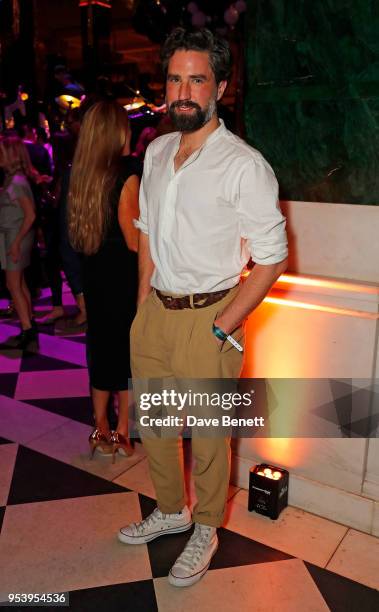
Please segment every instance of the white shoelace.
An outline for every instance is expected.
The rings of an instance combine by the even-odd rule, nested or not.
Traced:
[[[153,512],[145,519],[138,523],[133,523],[134,530],[137,535],[144,535],[145,530],[148,529],[156,524],[161,520],[166,518],[166,515],[160,512],[159,508],[155,508]]]
[[[210,535],[213,528],[203,525],[195,524],[195,530],[182,553],[178,558],[175,564],[175,566],[183,568],[185,570],[194,570],[196,565],[199,561],[209,543],[211,538]]]

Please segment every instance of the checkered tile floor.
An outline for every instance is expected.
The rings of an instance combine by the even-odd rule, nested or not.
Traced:
[[[142,446],[136,442],[135,454],[129,458],[118,457],[114,466],[108,457],[89,459],[87,440],[92,424],[83,335],[69,336],[58,334],[51,325],[41,332],[39,353],[0,350],[0,602],[6,600],[7,593],[70,592],[70,610],[78,611],[107,610],[114,611],[207,612],[219,609],[263,612],[322,611],[373,611],[379,609],[376,546],[376,539],[293,508],[287,508],[277,522],[246,512],[246,493],[231,486],[229,492],[228,523],[219,532],[220,546],[208,573],[197,585],[186,589],[171,588],[166,578],[169,569],[183,547],[190,534],[173,535],[142,546],[128,547],[118,542],[115,535],[120,526],[148,515],[155,506],[153,491]],[[354,580],[354,569],[338,560],[351,540],[368,537],[367,568],[361,566],[360,579]],[[4,319],[0,324],[0,343],[15,332],[15,323]],[[341,567],[340,575],[326,569],[335,559],[334,567]],[[48,301],[45,295],[37,305],[43,312]],[[189,493],[193,501],[193,487],[189,481]],[[70,295],[64,296],[70,307]]]

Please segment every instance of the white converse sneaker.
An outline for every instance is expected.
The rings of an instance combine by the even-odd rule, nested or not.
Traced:
[[[216,528],[196,523],[194,532],[183,551],[171,569],[168,576],[168,580],[170,584],[180,587],[189,586],[199,581],[206,572],[213,556],[216,552],[218,547],[218,541]]]
[[[157,508],[145,519],[137,523],[132,523],[120,529],[118,534],[118,538],[122,543],[131,544],[141,544],[149,542],[163,535],[183,532],[189,530],[192,525],[191,514],[189,509],[186,505],[180,513],[168,514],[164,514]]]

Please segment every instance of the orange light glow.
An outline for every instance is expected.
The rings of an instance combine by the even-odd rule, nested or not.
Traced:
[[[110,1],[106,2],[105,1],[103,2],[100,0],[84,0],[79,3],[79,7],[83,7],[91,5],[96,5],[108,8],[112,8],[111,7]]]
[[[335,280],[331,280],[293,274],[282,274],[276,282],[276,285],[284,284],[299,285],[307,287],[313,287],[326,289],[371,294],[375,295],[378,291],[376,287],[374,287],[356,283],[352,283]],[[250,274],[251,270],[246,269],[242,272],[241,277],[245,280]]]
[[[326,306],[281,298],[271,297],[266,297],[263,302],[290,307],[322,312],[326,312],[340,315],[364,318],[374,320],[379,320],[379,313],[373,313],[357,310],[337,308],[338,307]]]
[[[27,93],[23,92],[21,95],[21,100],[23,101],[27,101],[29,99],[29,95]]]
[[[363,285],[350,283],[346,282],[301,276],[290,274],[284,274],[279,277],[277,283],[294,284],[311,287],[334,289],[345,291],[371,293],[377,292],[376,288]]]

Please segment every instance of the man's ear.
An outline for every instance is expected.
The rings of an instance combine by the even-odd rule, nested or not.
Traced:
[[[217,89],[217,101],[221,99],[228,84],[226,80],[222,81],[219,82]]]

